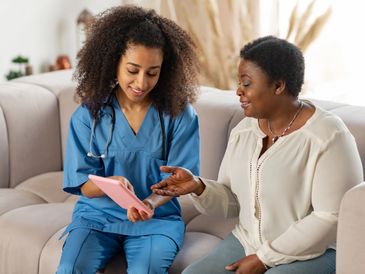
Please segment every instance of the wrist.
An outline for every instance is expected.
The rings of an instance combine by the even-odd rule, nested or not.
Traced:
[[[145,200],[144,198],[144,203],[152,210],[156,209],[155,208],[155,207],[154,203],[151,199],[147,198]]]
[[[197,196],[200,196],[203,192],[205,189],[205,185],[201,178],[198,176],[194,176],[194,181],[196,182],[197,186],[194,192]]]
[[[263,262],[261,260],[261,262],[263,265],[265,269],[265,271],[269,270],[271,267],[267,265]]]

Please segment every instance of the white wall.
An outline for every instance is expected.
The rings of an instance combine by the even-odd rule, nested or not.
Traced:
[[[365,2],[354,0],[335,0],[333,3],[333,13],[327,25],[326,25],[316,43],[309,47],[306,53],[307,67],[307,81],[309,85],[309,89],[307,93],[307,97],[315,97],[321,99],[327,99],[359,105],[365,105],[365,85],[361,82],[364,78],[365,52],[365,37],[363,27],[365,24],[365,18],[364,14],[365,8]]]
[[[124,3],[135,3],[154,8],[158,8],[160,0],[0,0],[0,81],[5,80],[4,75],[12,68],[11,59],[19,54],[29,57],[35,73],[43,72],[48,65],[54,63],[58,55],[65,54],[69,56],[75,66],[75,58],[78,48],[76,21],[79,14],[85,7],[94,14],[98,13],[110,7]],[[365,24],[365,17],[362,13],[365,9],[365,2],[356,0],[326,0],[333,3],[333,12],[332,16],[316,41],[305,51],[306,65],[307,96],[365,105],[365,88],[361,81],[363,77],[365,60],[365,38],[362,28]],[[260,0],[260,7],[261,35],[274,34],[280,34],[281,24],[286,24],[289,16],[282,12],[282,7],[287,5],[293,6],[294,0]],[[272,24],[279,19],[279,25]],[[280,2],[280,14],[278,7]]]
[[[304,91],[302,92],[305,97],[330,100],[359,105],[365,105],[365,88],[361,80],[364,76],[365,52],[365,36],[362,27],[365,26],[365,18],[364,14],[365,6],[365,2],[356,0],[316,0],[314,12],[318,15],[325,11],[329,6],[332,6],[332,14],[317,38],[307,49],[304,53],[306,64],[306,74]],[[297,1],[289,0],[261,0],[261,27],[260,25],[261,35],[273,34],[282,37],[286,36],[291,11]],[[305,6],[312,0],[301,0],[299,3]],[[275,22],[275,11],[278,12],[277,25]]]
[[[43,71],[48,67],[48,65],[55,62],[58,55],[65,54],[74,60],[77,50],[78,45],[76,21],[79,14],[85,7],[94,14],[98,13],[112,6],[121,4],[124,1],[118,0],[0,0],[0,81],[5,80],[4,76],[8,71],[14,67],[11,63],[11,59],[20,54],[29,57],[35,73]]]

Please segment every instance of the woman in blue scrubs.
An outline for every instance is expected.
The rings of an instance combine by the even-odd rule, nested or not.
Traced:
[[[118,253],[124,253],[128,267],[127,272],[133,274],[166,273],[183,243],[185,229],[179,204],[176,198],[163,198],[151,193],[150,186],[169,176],[160,172],[160,165],[183,166],[195,173],[199,173],[199,135],[197,114],[191,105],[196,96],[198,63],[194,45],[189,35],[173,22],[158,15],[153,11],[131,6],[124,6],[110,9],[100,15],[92,27],[90,35],[78,56],[78,65],[74,76],[78,83],[77,94],[81,104],[71,117],[64,167],[64,191],[81,196],[75,206],[71,223],[63,234],[67,234],[57,274],[80,273],[94,273],[104,268],[109,260]],[[118,179],[126,178],[130,181],[136,195],[155,211],[151,219],[132,208],[128,212],[116,204],[88,179],[89,174]],[[133,222],[138,219],[143,222]]]

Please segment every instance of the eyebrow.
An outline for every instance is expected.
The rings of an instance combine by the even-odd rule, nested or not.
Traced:
[[[131,62],[127,62],[127,64],[132,65],[136,67],[141,68],[141,66],[137,64]],[[156,66],[152,66],[147,69],[152,69],[161,68],[161,66],[157,65]]]

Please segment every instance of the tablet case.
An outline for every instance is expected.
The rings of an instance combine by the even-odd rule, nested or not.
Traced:
[[[129,183],[127,179],[123,178],[126,182],[125,185],[121,184],[120,181],[111,178],[107,178],[90,174],[88,177],[94,183],[107,195],[115,202],[123,208],[127,209],[134,206],[137,210],[141,210],[145,212],[150,216],[153,216],[153,211],[140,200],[131,190],[127,188],[127,184]]]

